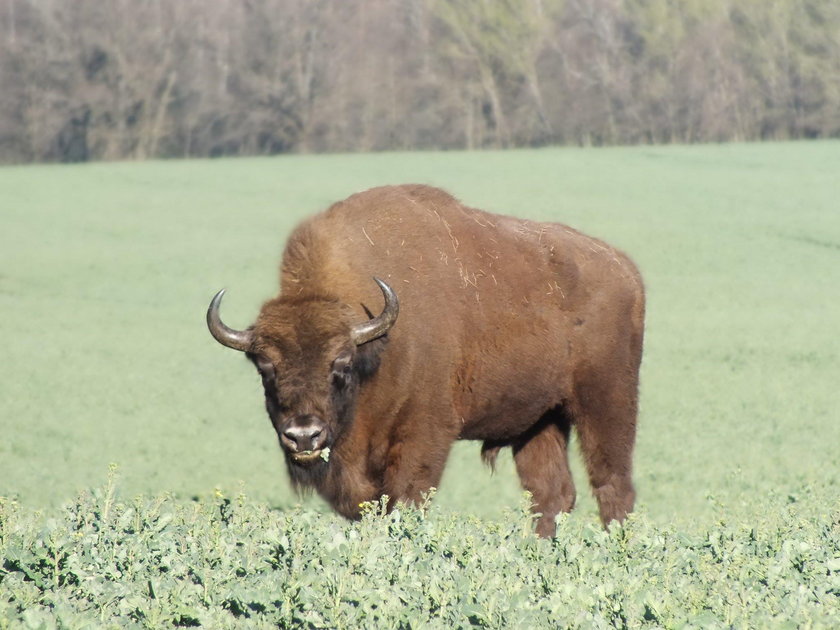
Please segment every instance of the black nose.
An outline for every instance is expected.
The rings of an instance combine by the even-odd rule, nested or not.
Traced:
[[[281,437],[281,441],[286,448],[295,453],[307,451],[314,451],[323,447],[326,439],[326,433],[324,424],[321,420],[313,416],[307,416],[293,419],[283,431]]]

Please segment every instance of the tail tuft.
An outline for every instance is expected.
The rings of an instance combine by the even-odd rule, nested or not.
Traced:
[[[485,465],[489,466],[494,473],[495,471],[496,459],[501,449],[508,444],[501,442],[487,440],[483,442],[481,450],[481,457]]]

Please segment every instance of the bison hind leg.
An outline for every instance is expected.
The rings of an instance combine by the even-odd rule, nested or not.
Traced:
[[[548,411],[532,429],[512,441],[514,462],[523,487],[531,493],[534,501],[533,511],[540,514],[536,527],[537,534],[543,537],[553,537],[555,533],[555,516],[561,512],[569,512],[573,509],[576,498],[576,492],[568,462],[568,444],[570,432],[570,421],[561,407]]]
[[[636,426],[636,403],[635,381],[622,387],[592,386],[581,399],[585,404],[578,403],[575,412],[575,424],[580,441],[581,449],[593,492],[598,504],[602,522],[605,528],[613,521],[622,522],[634,506],[635,492],[632,480],[632,457]]]

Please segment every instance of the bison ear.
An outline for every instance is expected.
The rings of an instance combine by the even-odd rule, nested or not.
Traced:
[[[374,375],[378,369],[380,364],[380,354],[387,344],[388,340],[388,333],[378,338],[363,344],[357,347],[357,351],[356,358],[354,362],[354,370],[358,376],[359,380],[362,381]],[[369,319],[375,319],[374,314],[370,311],[366,305],[362,303],[361,306],[367,315]]]
[[[387,344],[388,340],[387,334],[376,339],[363,344],[357,347],[356,357],[354,363],[354,370],[358,376],[359,380],[362,381],[374,375],[378,369],[380,364],[380,355]]]

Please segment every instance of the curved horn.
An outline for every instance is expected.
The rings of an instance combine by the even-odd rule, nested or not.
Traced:
[[[351,333],[352,338],[356,345],[360,345],[380,337],[386,334],[396,321],[399,311],[399,301],[394,291],[383,281],[374,277],[375,282],[378,284],[384,296],[385,301],[385,305],[381,314],[374,318],[366,322],[357,325],[352,328]]]
[[[250,349],[253,339],[251,331],[240,331],[229,328],[221,321],[219,313],[219,307],[226,289],[222,289],[215,295],[210,304],[206,314],[207,324],[210,332],[217,341],[223,345],[241,351],[246,351]]]

